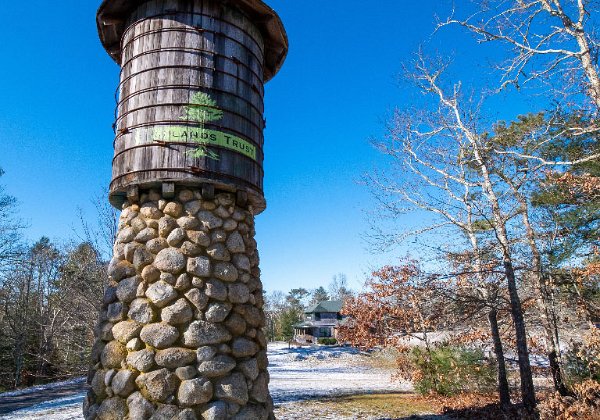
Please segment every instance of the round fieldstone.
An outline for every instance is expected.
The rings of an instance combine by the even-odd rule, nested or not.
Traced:
[[[155,267],[151,265],[147,265],[149,266],[144,267],[141,274],[143,280],[149,283],[152,283],[158,280],[160,277],[161,272]]]
[[[105,378],[106,370],[97,370],[94,375],[90,383],[90,387],[96,397],[100,399],[104,399],[107,395],[106,391]]]
[[[263,370],[267,369],[268,365],[268,361],[267,354],[265,350],[263,350],[258,353],[256,357],[259,370]]]
[[[110,263],[107,271],[108,277],[112,280],[117,282],[122,280],[122,279],[134,276],[136,273],[135,267],[127,261],[120,260],[116,260],[113,258]]]
[[[122,302],[128,303],[132,301],[136,298],[138,289],[142,281],[138,276],[136,276],[123,280],[118,284],[116,292],[118,299]]]
[[[232,348],[232,352],[235,357],[248,357],[253,356],[259,351],[258,345],[254,342],[245,338],[238,338],[233,341]]]
[[[139,232],[143,230],[143,229],[147,227],[147,225],[144,219],[140,217],[135,217],[135,218],[131,220],[130,225],[136,232]]]
[[[256,380],[259,374],[258,362],[254,357],[253,359],[247,360],[239,363],[238,366],[239,370],[250,380]]]
[[[126,260],[130,262],[133,262],[134,254],[136,249],[140,248],[140,244],[133,242],[134,243],[129,243],[124,246],[124,255]]]
[[[229,288],[229,301],[232,303],[246,303],[250,299],[250,295],[249,288],[243,284],[237,283],[235,284],[229,285],[228,290]]]
[[[264,324],[264,315],[259,309],[251,305],[246,304],[242,305],[236,305],[236,309],[243,308],[245,318],[248,324],[253,327],[262,327]]]
[[[243,317],[236,313],[232,313],[226,321],[225,325],[234,336],[238,336],[243,334],[247,328],[247,324]]]
[[[232,218],[238,222],[240,222],[246,219],[246,213],[239,209],[235,209],[233,215],[232,213]]]
[[[199,364],[197,369],[200,375],[206,377],[211,378],[223,376],[228,373],[236,367],[236,363],[235,360],[228,356],[224,355],[220,355],[211,360],[204,361]]]
[[[227,234],[224,230],[218,229],[211,233],[211,243],[216,243],[225,242],[227,238]]]
[[[134,338],[129,341],[128,341],[126,345],[126,349],[129,351],[136,351],[140,350],[144,348],[144,344],[142,340],[138,338]]]
[[[143,324],[148,324],[154,322],[156,319],[156,313],[152,306],[150,300],[143,298],[138,298],[133,301],[130,306],[128,314],[128,317],[133,320]]]
[[[174,218],[178,218],[182,213],[183,209],[183,207],[180,203],[174,202],[168,202],[163,210],[163,213],[170,216]]]
[[[184,291],[188,290],[191,286],[192,285],[190,277],[191,276],[186,273],[184,273],[179,276],[178,276],[174,286],[175,289],[179,291]]]
[[[192,379],[197,376],[198,372],[196,368],[193,366],[182,366],[184,367],[180,367],[176,368],[175,373],[177,377],[181,380],[187,380]]]
[[[176,278],[173,274],[169,273],[161,273],[160,280],[170,285],[174,286],[176,282]]]
[[[174,393],[177,388],[179,381],[177,377],[167,369],[162,369],[142,374],[135,381],[143,396],[151,401],[164,402]]]
[[[134,229],[130,227],[126,227],[122,229],[121,229],[117,235],[116,242],[125,244],[133,241],[136,235],[136,233]]]
[[[269,393],[268,386],[269,378],[267,374],[263,372],[258,377],[254,382],[252,388],[250,392],[250,398],[258,402],[264,403],[268,401],[269,397]]]
[[[166,348],[173,344],[179,337],[178,329],[166,323],[153,323],[143,327],[140,334],[140,338],[146,343],[153,347],[160,349]]]
[[[150,420],[161,420],[165,419],[172,420],[179,420],[178,417],[180,410],[176,405],[170,404],[159,404],[159,405],[152,419]],[[170,402],[175,397],[169,397]]]
[[[112,331],[114,338],[120,342],[120,343],[125,344],[138,336],[142,328],[142,324],[138,322],[134,321],[123,321],[118,323],[113,326]]]
[[[161,280],[153,284],[148,288],[146,292],[146,296],[150,299],[151,302],[160,308],[164,307],[175,300],[178,296],[176,290],[172,286],[165,282]]]
[[[179,348],[175,347],[157,351],[155,357],[155,361],[159,366],[171,369],[173,369],[191,364],[196,360],[196,352],[192,350],[184,348]]]
[[[213,299],[221,301],[225,301],[227,298],[228,291],[226,286],[220,281],[214,279],[206,280],[206,285],[205,292],[207,296]]]
[[[220,227],[223,225],[223,221],[212,213],[208,211],[201,211],[197,213],[197,217],[200,221],[203,226],[208,229],[215,229]]]
[[[230,193],[220,193],[216,196],[216,200],[220,205],[225,206],[230,206],[234,204],[234,196]]]
[[[201,346],[203,347],[199,347],[196,351],[197,357],[197,361],[200,362],[211,360],[216,356],[217,352],[217,351],[214,347],[210,346]]]
[[[178,227],[177,222],[176,220],[170,217],[164,217],[160,219],[159,223],[158,232],[159,230],[159,235],[164,238],[167,238],[172,231]]]
[[[161,250],[168,248],[168,244],[165,238],[157,238],[152,240],[151,240],[146,243],[146,249],[152,253],[154,254],[158,254]]]
[[[266,408],[263,404],[247,404],[246,406],[242,407],[238,413],[232,417],[232,420],[266,420],[270,418],[268,412]]]
[[[150,203],[145,203],[141,206],[140,211],[140,212],[144,218],[148,219],[159,219],[162,217],[162,213],[158,208],[157,204],[152,202],[148,202]]]
[[[92,347],[91,355],[91,359],[93,364],[99,363],[101,360],[101,356],[106,346],[105,342],[98,338],[97,338],[94,343]]]
[[[207,405],[205,410],[202,413],[202,418],[205,420],[226,420],[230,417],[228,413],[228,408],[226,403],[222,401],[215,401]]]
[[[211,400],[213,393],[213,387],[212,383],[204,378],[197,378],[195,379],[182,381],[178,391],[177,397],[180,404],[184,406],[192,406],[205,403]]]
[[[211,267],[210,260],[206,257],[197,257],[195,258],[189,258],[187,264],[187,269],[188,273],[198,277],[209,277],[211,272]]]
[[[196,309],[201,310],[205,309],[207,305],[209,300],[208,296],[197,289],[194,288],[189,290],[189,291],[185,293],[185,297],[193,304]]]
[[[188,232],[187,230],[187,236],[191,242],[192,242],[197,245],[199,245],[203,247],[208,247],[210,244],[210,237],[206,232],[202,231],[189,230]]]
[[[175,274],[179,273],[185,268],[186,260],[184,256],[176,249],[168,248],[164,249],[158,253],[154,262],[154,266],[160,270],[164,272]]]
[[[182,228],[186,230],[195,230],[199,228],[200,224],[199,220],[195,217],[188,216],[184,216],[177,219],[177,224]]]
[[[100,405],[97,412],[97,420],[121,420],[125,418],[127,414],[127,407],[124,400],[118,397],[112,397],[114,398],[105,399]]]
[[[242,237],[239,232],[233,232],[228,236],[226,243],[228,250],[233,253],[242,253],[246,251],[245,243]]]
[[[120,302],[116,302],[109,305],[107,309],[107,319],[112,322],[117,322],[123,320],[125,317],[128,309],[126,305]]]
[[[139,351],[128,353],[126,360],[128,365],[132,367],[141,372],[149,372],[155,366],[154,353],[152,350],[144,349]]]
[[[214,210],[214,214],[218,217],[222,218],[223,219],[227,219],[231,214],[225,207],[221,206],[219,206]]]
[[[122,397],[126,397],[130,395],[135,389],[135,379],[137,375],[131,371],[127,370],[121,370],[116,373],[112,380],[111,385],[113,392],[117,395]]]
[[[111,382],[115,375],[116,375],[117,371],[116,369],[111,369],[107,371],[105,377],[105,386],[110,386]]]
[[[201,209],[202,205],[201,201],[197,200],[194,200],[187,202],[184,207],[187,214],[191,216],[195,216]]]
[[[144,247],[138,247],[134,253],[133,260],[133,264],[135,268],[139,271],[153,262],[154,258],[153,254]]]
[[[122,362],[127,355],[127,351],[124,344],[117,341],[112,341],[107,343],[103,350],[101,354],[101,359],[102,365],[106,368],[120,368]]]
[[[135,236],[135,241],[141,243],[145,243],[149,241],[158,237],[158,233],[155,229],[149,228],[145,228]]]
[[[236,229],[238,225],[236,221],[232,219],[226,219],[223,225],[223,229],[228,232],[232,231]]]
[[[107,305],[114,302],[118,299],[116,293],[116,287],[106,287],[103,297],[103,303]]]
[[[249,258],[244,254],[235,254],[233,257],[232,261],[235,266],[240,270],[246,272],[250,272],[251,270],[251,266]]]
[[[220,262],[215,265],[214,272],[214,276],[218,279],[228,282],[235,282],[238,278],[238,272],[234,265],[230,263],[226,262]]]
[[[127,404],[129,412],[129,419],[149,419],[154,412],[154,405],[144,398],[140,392],[136,392],[127,397]]]
[[[248,403],[248,389],[245,377],[242,373],[236,372],[224,378],[217,380],[215,384],[215,394],[216,398],[226,401],[235,403],[241,405]]]
[[[196,347],[213,344],[217,344],[231,340],[231,334],[223,326],[203,321],[193,321],[184,333],[183,341],[185,346],[190,347]]]
[[[193,191],[188,189],[184,189],[179,192],[178,197],[179,201],[186,203],[189,201],[194,200],[195,196]]]
[[[214,303],[209,305],[206,311],[205,316],[206,320],[210,322],[215,322],[217,323],[222,322],[226,319],[230,312],[232,308],[230,304],[218,303]]]
[[[215,209],[216,209],[217,205],[213,202],[208,201],[204,201],[202,204],[202,208],[205,210],[207,210],[211,211]]]
[[[162,321],[166,322],[172,325],[178,325],[186,323],[193,318],[193,313],[191,307],[188,303],[187,300],[182,298],[182,299],[177,300],[174,304],[164,308],[161,312],[161,317]]]
[[[181,245],[186,238],[186,233],[184,229],[180,228],[176,228],[171,232],[167,238],[167,243],[172,247],[177,247]]]
[[[203,251],[201,247],[189,241],[185,241],[181,246],[180,251],[187,257],[196,257],[202,254]]]
[[[111,341],[115,338],[114,337],[112,333],[112,328],[114,324],[109,322],[106,322],[99,324],[95,330],[95,332],[96,336],[105,341]]]
[[[229,261],[231,258],[229,252],[225,246],[221,243],[217,243],[210,246],[206,249],[207,254],[212,258],[219,261]]]

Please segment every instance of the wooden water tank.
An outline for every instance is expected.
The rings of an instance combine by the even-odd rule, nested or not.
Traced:
[[[277,14],[260,0],[105,0],[98,11],[97,22],[101,40],[107,51],[122,68],[117,93],[113,169],[110,191],[111,202],[117,207],[123,203],[131,187],[158,188],[166,183],[189,186],[213,185],[217,189],[245,192],[257,211],[264,209],[263,184],[263,131],[265,124],[263,113],[264,83],[275,75],[283,63],[288,49],[286,33]]]

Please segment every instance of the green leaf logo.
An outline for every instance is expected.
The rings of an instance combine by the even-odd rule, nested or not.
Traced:
[[[198,92],[193,95],[189,105],[184,107],[184,115],[180,116],[182,120],[199,122],[201,125],[207,122],[217,121],[223,119],[223,112],[217,107],[217,103],[207,94],[202,92]]]

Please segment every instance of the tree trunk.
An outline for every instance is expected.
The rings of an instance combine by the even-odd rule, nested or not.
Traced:
[[[493,185],[488,168],[481,154],[477,140],[471,135],[469,137],[477,163],[480,165],[480,169],[483,180],[483,189],[490,203],[496,236],[502,252],[504,272],[506,277],[510,299],[512,320],[514,324],[521,383],[521,393],[524,406],[530,418],[537,418],[535,388],[534,388],[527,341],[527,337],[521,302],[519,297],[509,240],[506,225],[506,221]]]
[[[521,384],[521,391],[523,403],[529,415],[537,419],[536,410],[536,399],[534,387],[527,343],[527,337],[521,302],[518,294],[514,269],[512,262],[509,258],[504,257],[504,267],[507,279],[511,305],[511,313],[515,329],[516,340]]]
[[[548,359],[555,389],[560,395],[565,396],[569,394],[567,387],[564,383],[562,375],[560,345],[558,329],[555,321],[555,317],[549,303],[549,294],[548,289],[544,282],[543,277],[542,259],[536,241],[535,233],[529,219],[528,208],[525,196],[515,191],[517,198],[520,202],[523,222],[526,230],[527,241],[532,254],[532,267],[531,274],[533,278],[534,287],[538,296],[536,300],[541,316],[546,338],[547,354]]]
[[[491,333],[494,345],[494,352],[497,360],[498,376],[497,374],[498,382],[498,392],[501,405],[504,409],[511,405],[509,386],[507,376],[503,347],[500,336],[497,317],[497,310],[494,308],[488,312],[488,319]]]

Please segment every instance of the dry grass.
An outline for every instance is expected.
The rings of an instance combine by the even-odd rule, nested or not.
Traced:
[[[394,393],[396,394],[374,394],[344,397],[315,401],[307,401],[282,405],[276,408],[275,414],[279,420],[295,419],[406,419],[410,418],[417,419],[441,419],[445,417],[439,416],[442,407],[436,403],[414,394]]]

